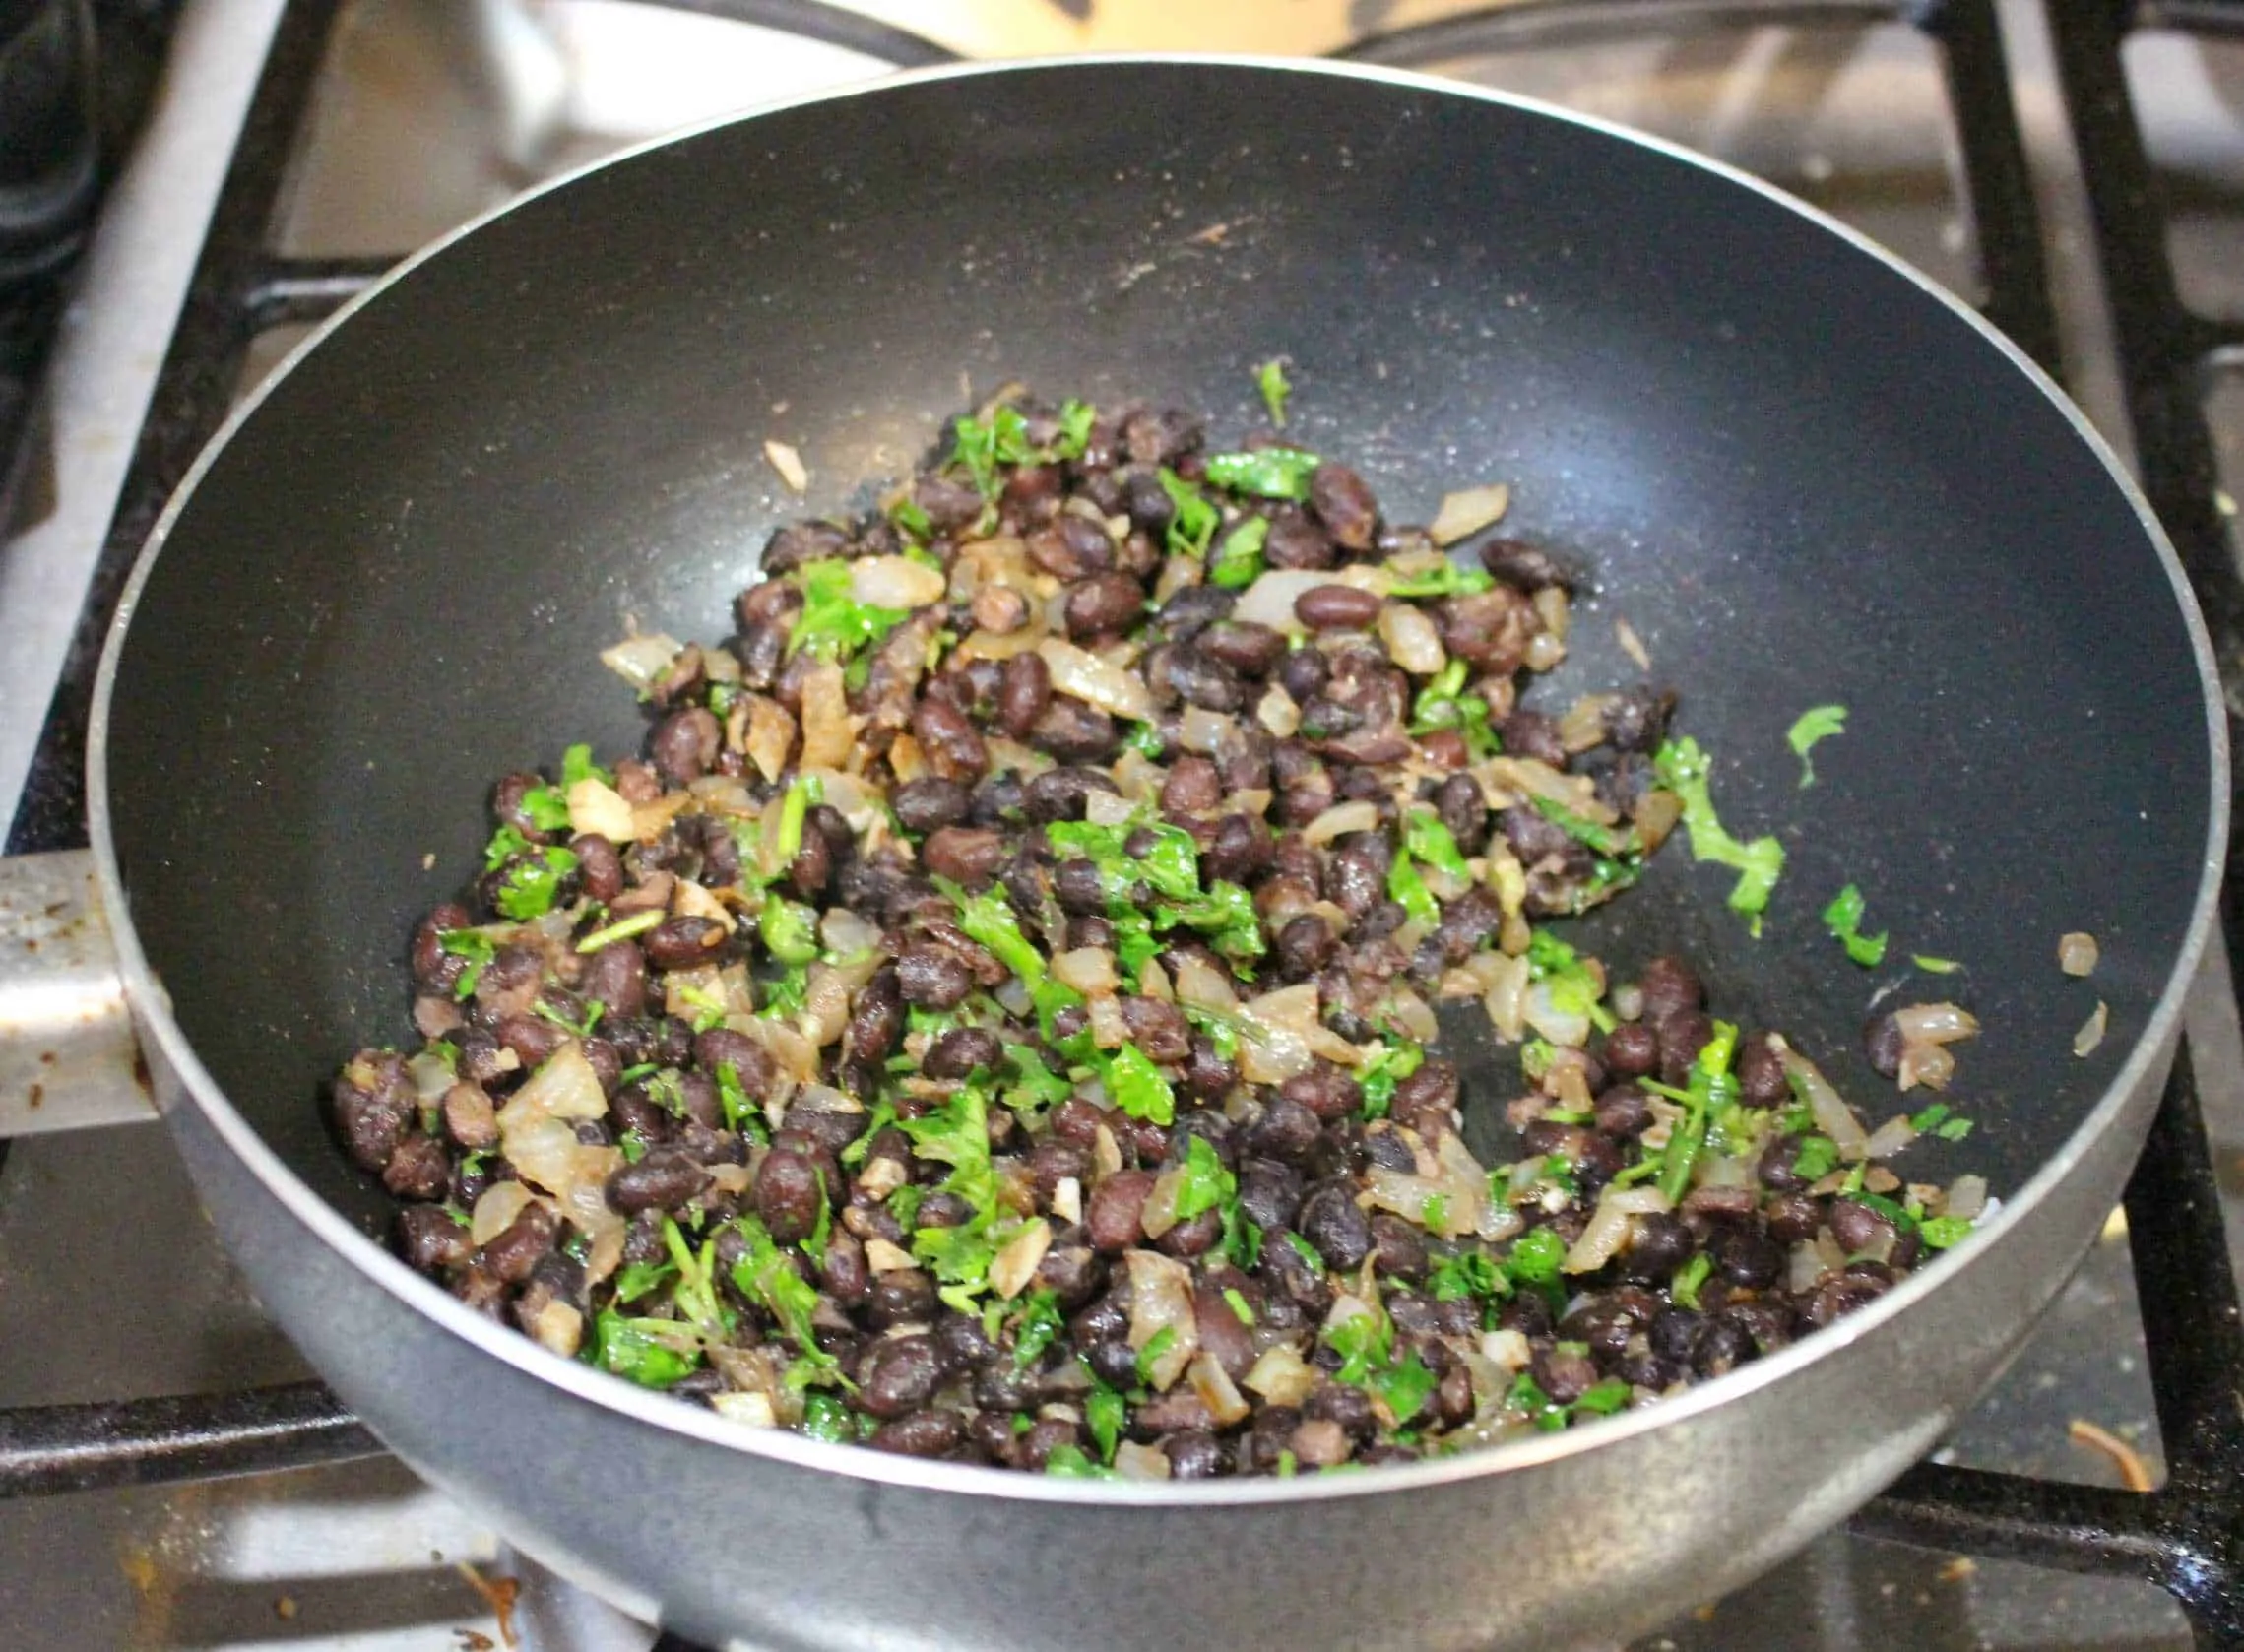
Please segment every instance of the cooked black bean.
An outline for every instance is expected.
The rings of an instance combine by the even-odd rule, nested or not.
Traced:
[[[683,1154],[666,1150],[649,1151],[637,1164],[626,1164],[609,1177],[606,1190],[608,1202],[617,1210],[630,1215],[649,1208],[676,1212],[711,1184],[707,1171]]]
[[[913,1269],[885,1272],[876,1276],[868,1299],[867,1319],[875,1329],[886,1329],[897,1325],[924,1323],[931,1317],[936,1302],[934,1283],[926,1273]]]
[[[957,954],[945,948],[930,945],[917,945],[904,952],[897,965],[897,977],[904,998],[913,1005],[938,1011],[953,1009],[964,1000],[976,985],[971,969]]]
[[[941,1410],[924,1410],[882,1425],[872,1433],[867,1442],[875,1449],[919,1457],[941,1457],[954,1450],[962,1436],[965,1428],[957,1413]]]
[[[972,796],[969,788],[959,780],[930,776],[915,780],[897,789],[891,798],[891,805],[901,826],[911,832],[927,834],[965,820]]]
[[[1314,587],[1297,597],[1294,605],[1295,614],[1301,623],[1314,631],[1366,629],[1377,619],[1382,602],[1376,594],[1350,586],[1328,584]]]
[[[1315,1190],[1305,1201],[1296,1223],[1297,1230],[1314,1245],[1330,1268],[1346,1271],[1357,1267],[1372,1250],[1373,1236],[1369,1220],[1357,1204],[1350,1188],[1328,1184]]]
[[[1088,796],[1095,792],[1113,793],[1115,789],[1110,777],[1079,768],[1063,766],[1049,770],[1031,780],[1024,791],[1022,807],[1029,821],[1040,826],[1060,821],[1075,821],[1085,818]]]
[[[1577,576],[1539,547],[1515,539],[1498,538],[1486,541],[1481,548],[1481,561],[1491,574],[1521,591],[1536,592],[1553,586],[1571,590],[1579,582]]]
[[[1674,1012],[1700,1010],[1704,1001],[1703,987],[1699,976],[1687,964],[1670,956],[1659,956],[1649,961],[1638,975],[1638,985],[1642,995],[1642,1021],[1655,1027]]]
[[[1328,461],[1319,465],[1312,475],[1310,484],[1310,505],[1333,540],[1344,549],[1360,552],[1372,548],[1378,526],[1378,504],[1371,490],[1358,474],[1346,466]]]
[[[694,967],[712,962],[726,939],[726,930],[715,920],[697,917],[681,917],[667,920],[640,938],[640,945],[646,961],[661,969],[674,969]]]

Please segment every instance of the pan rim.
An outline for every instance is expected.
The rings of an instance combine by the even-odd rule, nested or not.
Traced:
[[[1988,1257],[2110,1129],[2172,1052],[2186,998],[2213,927],[2227,839],[2230,788],[2226,717],[2210,636],[2176,550],[2116,453],[2044,370],[1973,308],[1870,237],[1754,175],[1678,144],[1536,98],[1376,65],[1233,53],[1058,54],[909,70],[752,106],[642,142],[553,178],[474,219],[409,256],[312,332],[233,410],[188,470],[136,559],[106,636],[96,675],[87,748],[90,834],[97,883],[134,1015],[213,1132],[292,1217],[381,1290],[484,1354],[582,1401],[713,1447],[901,1488],[1034,1502],[1154,1508],[1285,1505],[1445,1486],[1500,1473],[1531,1470],[1689,1421],[1845,1352]],[[1991,344],[2062,415],[2128,503],[2166,574],[2189,637],[2207,716],[2210,788],[2207,839],[2188,925],[2160,993],[2121,1068],[2057,1152],[2012,1194],[1974,1242],[1943,1256],[1836,1325],[1654,1407],[1627,1411],[1587,1429],[1533,1435],[1460,1454],[1338,1476],[1132,1483],[1070,1480],[903,1457],[775,1430],[751,1430],[562,1357],[478,1314],[360,1231],[272,1149],[200,1062],[139,942],[113,842],[106,755],[114,693],[132,619],[170,533],[211,469],[279,384],[334,332],[423,265],[487,224],[588,176],[725,127],[772,114],[955,79],[1163,65],[1318,75],[1496,104],[1622,141],[1738,185],[1817,226],[1902,277]]]

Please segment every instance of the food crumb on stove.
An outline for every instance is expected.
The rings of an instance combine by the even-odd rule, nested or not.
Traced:
[[[476,1630],[462,1627],[453,1631],[460,1652],[493,1652],[496,1644],[491,1638]]]
[[[1716,1613],[1716,1604],[1710,1602],[1700,1604],[1693,1609],[1693,1618],[1699,1622],[1711,1622]]]
[[[2092,1012],[2073,1039],[2073,1051],[2077,1057],[2084,1058],[2092,1053],[2102,1043],[2108,1026],[2108,1005],[2099,999]]]
[[[463,1561],[456,1568],[473,1589],[488,1604],[496,1620],[501,1643],[511,1651],[521,1645],[515,1627],[514,1613],[521,1586],[518,1580],[510,1577],[485,1577],[475,1564]],[[486,1650],[490,1644],[487,1638],[478,1636]]]
[[[2084,978],[2095,969],[2099,956],[2098,945],[2094,936],[2086,932],[2076,931],[2067,933],[2061,937],[2058,957],[2061,969],[2070,977]]]
[[[1942,1567],[1938,1575],[1941,1581],[1954,1583],[1962,1581],[1976,1573],[1976,1563],[1970,1557],[1956,1556],[1950,1558]]]
[[[767,439],[764,444],[764,451],[773,468],[790,490],[798,494],[806,492],[809,480],[808,474],[797,449],[787,443]]]
[[[2137,1493],[2147,1493],[2154,1490],[2154,1479],[2146,1461],[2136,1448],[2113,1432],[2088,1420],[2076,1418],[2069,1424],[2068,1434],[2073,1441],[2102,1453],[2115,1465],[2126,1489]]]
[[[424,871],[433,869],[436,862],[436,855],[432,852],[427,852],[421,858],[421,866]]]
[[[299,1604],[292,1596],[283,1595],[274,1600],[274,1615],[283,1621],[292,1621],[298,1616]]]
[[[2099,1242],[2110,1244],[2124,1241],[2128,1234],[2128,1220],[2124,1206],[2115,1205],[2108,1214],[2099,1233]]]
[[[1626,618],[1617,618],[1615,622],[1616,638],[1623,652],[1642,670],[1649,672],[1653,667],[1648,651],[1636,630]]]

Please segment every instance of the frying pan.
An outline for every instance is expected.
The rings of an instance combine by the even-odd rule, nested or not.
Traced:
[[[170,506],[132,581],[103,664],[89,760],[98,897],[156,1089],[213,1219],[277,1320],[388,1445],[551,1567],[695,1637],[762,1647],[1303,1644],[1555,1647],[1632,1631],[1772,1565],[1926,1452],[2002,1364],[2084,1251],[2137,1152],[2210,921],[2229,783],[2205,637],[2170,548],[2109,454],[2046,379],[1974,316],[1873,246],[1757,182],[1656,143],[1521,100],[1362,68],[1178,59],[1023,64],[927,73],[786,105],[644,149],[533,196],[416,259],[325,331],[238,413]],[[1858,1050],[1871,999],[1960,997],[1983,1018],[1953,1098],[1979,1125],[1966,1142],[1911,1148],[1912,1178],[1987,1174],[2004,1206],[1973,1240],[1837,1327],[1649,1410],[1473,1455],[1298,1482],[1090,1485],[903,1459],[740,1427],[555,1357],[476,1315],[382,1250],[386,1204],[335,1148],[316,1098],[342,1055],[404,1030],[403,948],[415,919],[476,865],[487,781],[584,738],[609,751],[638,740],[640,715],[593,657],[625,621],[706,636],[783,517],[852,508],[917,459],[942,418],[1006,379],[1110,403],[1138,395],[1248,423],[1256,361],[1292,362],[1297,441],[1359,463],[1398,519],[1424,519],[1448,487],[1508,480],[1517,532],[1581,558],[1598,579],[1554,697],[1631,676],[1613,622],[1630,619],[1707,748],[1732,827],[1781,832],[1792,860],[1760,939],[1723,908],[1724,877],[1674,848],[1581,937],[1624,972],[1666,949],[1699,960],[1725,1012],[1788,1030],[1875,1118],[1889,1103]],[[1850,965],[1814,917],[1850,880],[1896,941],[1880,971]],[[1819,703],[1852,708],[1804,791],[1783,731]],[[1481,1116],[1515,1092],[1513,1058],[1458,1035]],[[760,454],[771,436],[797,445],[813,475],[806,499],[785,495]],[[2102,943],[2092,984],[2057,973],[2056,937],[2081,928]],[[2111,1033],[2084,1060],[2070,1036],[2100,997]],[[1911,952],[1962,960],[1958,977],[1912,975]]]

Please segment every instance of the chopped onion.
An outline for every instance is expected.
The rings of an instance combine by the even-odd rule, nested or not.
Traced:
[[[900,555],[862,557],[850,563],[852,599],[863,604],[895,609],[917,609],[944,600],[948,583],[942,571]]]
[[[2099,999],[2090,1016],[2075,1036],[2072,1048],[2077,1057],[2084,1058],[2095,1050],[2104,1039],[2108,1025],[2108,1005]]]
[[[1622,650],[1642,671],[1649,672],[1652,667],[1648,652],[1638,633],[1625,617],[1617,617],[1615,623],[1616,638]]]
[[[1290,1344],[1280,1342],[1263,1351],[1243,1380],[1241,1385],[1274,1405],[1299,1406],[1314,1386],[1317,1374]]]
[[[1051,1201],[1052,1214],[1065,1223],[1080,1223],[1083,1214],[1081,1182],[1075,1176],[1065,1176],[1057,1181]]]
[[[1116,793],[1093,790],[1085,794],[1086,820],[1091,824],[1105,826],[1124,825],[1132,819],[1137,807],[1130,798]]]
[[[1169,1457],[1159,1447],[1123,1440],[1117,1445],[1114,1460],[1115,1474],[1120,1479],[1129,1481],[1158,1481],[1170,1478],[1172,1467]]]
[[[2061,936],[2059,955],[2060,968],[2069,976],[2084,978],[2090,974],[2098,963],[2099,953],[2098,943],[2092,934],[2076,931]]]
[[[1177,1207],[1184,1183],[1184,1168],[1173,1166],[1159,1173],[1141,1208],[1139,1226],[1147,1239],[1157,1240],[1177,1225],[1179,1220]]]
[[[1378,617],[1378,631],[1394,665],[1415,675],[1434,675],[1445,667],[1447,658],[1439,633],[1431,618],[1418,607],[1406,602],[1390,602],[1382,606]]]
[[[1587,1012],[1570,1012],[1559,1010],[1554,1000],[1550,982],[1537,982],[1527,987],[1522,1000],[1522,1014],[1527,1025],[1555,1045],[1576,1048],[1586,1043],[1592,1026]]]
[[[863,721],[850,715],[842,667],[830,661],[819,664],[804,675],[800,692],[802,733],[801,766],[840,769],[849,759]]]
[[[1904,1042],[1942,1045],[1976,1036],[1980,1026],[1975,1018],[1953,1003],[1940,1002],[1907,1006],[1894,1012],[1894,1019]]]
[[[503,1131],[508,1113],[521,1117],[540,1115],[564,1119],[594,1119],[606,1116],[608,1106],[598,1076],[575,1039],[565,1041],[555,1051],[510,1099],[498,1117]]]
[[[1190,1007],[1216,1011],[1235,1010],[1239,1005],[1230,979],[1190,954],[1172,957],[1171,965],[1178,1001]]]
[[[1046,637],[1037,649],[1050,670],[1054,691],[1071,696],[1114,715],[1139,721],[1152,721],[1156,714],[1148,688],[1138,676],[1056,637]]]
[[[1280,739],[1289,738],[1299,731],[1301,717],[1300,707],[1281,684],[1272,682],[1256,706],[1256,720],[1267,732]]]
[[[597,836],[618,843],[630,843],[637,837],[633,807],[614,790],[596,778],[588,777],[569,786],[566,793],[566,805],[572,834]]]
[[[1976,1219],[1986,1207],[1988,1185],[1985,1177],[1975,1175],[1964,1175],[1957,1177],[1951,1185],[1943,1202],[1942,1214],[1966,1219]]]
[[[405,1064],[405,1071],[418,1101],[424,1105],[438,1101],[453,1087],[455,1080],[452,1070],[441,1058],[429,1051],[424,1050],[409,1058]]]
[[[1048,1222],[1038,1219],[1029,1222],[996,1252],[990,1265],[989,1276],[992,1286],[1003,1300],[1010,1301],[1026,1288],[1051,1246],[1053,1235]]]
[[[756,1391],[726,1391],[711,1395],[709,1402],[711,1409],[727,1421],[746,1427],[759,1428],[775,1428],[779,1422],[771,1395]]]
[[[1320,847],[1345,834],[1376,830],[1380,822],[1378,804],[1368,800],[1355,800],[1334,805],[1323,810],[1302,830],[1303,841],[1313,847]]]
[[[819,924],[821,938],[827,950],[839,957],[847,957],[878,948],[882,931],[875,925],[844,907],[832,907],[822,915]]]
[[[1531,968],[1526,956],[1501,957],[1494,967],[1496,974],[1484,999],[1486,1010],[1499,1038],[1509,1043],[1519,1042],[1525,1034],[1525,994],[1530,983]]]
[[[1564,1271],[1570,1273],[1592,1272],[1602,1267],[1620,1251],[1629,1236],[1632,1216],[1601,1195],[1599,1202],[1580,1235],[1565,1254],[1562,1265]]]
[[[1865,1145],[1865,1156],[1873,1160],[1892,1157],[1914,1141],[1918,1133],[1906,1115],[1896,1115],[1884,1123],[1870,1135]]]
[[[1522,1331],[1507,1328],[1484,1333],[1480,1339],[1479,1352],[1492,1363],[1513,1372],[1524,1368],[1533,1361],[1530,1341]]]
[[[891,1241],[876,1237],[866,1240],[866,1257],[868,1270],[874,1273],[910,1271],[918,1266],[915,1259],[905,1250]]]
[[[1896,1076],[1898,1087],[1905,1092],[1920,1085],[1936,1090],[1944,1090],[1955,1071],[1955,1058],[1947,1048],[1937,1044],[1913,1043],[1904,1045],[1899,1058]]]
[[[473,1208],[470,1229],[471,1241],[478,1246],[485,1244],[507,1229],[536,1198],[527,1184],[518,1180],[492,1182],[478,1198]]]
[[[1095,1043],[1102,1048],[1117,1049],[1131,1041],[1117,997],[1111,992],[1088,998],[1089,1026]]]
[[[1565,773],[1533,758],[1495,757],[1475,770],[1476,775],[1494,783],[1498,788],[1544,798],[1594,824],[1615,825],[1620,818],[1616,810],[1597,795],[1593,781],[1587,776]]]
[[[1190,1272],[1183,1263],[1155,1252],[1133,1247],[1124,1257],[1131,1291],[1130,1318],[1127,1339],[1131,1348],[1141,1352],[1165,1329],[1174,1333],[1168,1345],[1145,1373],[1152,1388],[1165,1393],[1198,1352],[1198,1334],[1192,1302]]]
[[[808,474],[797,449],[791,445],[774,439],[767,439],[762,446],[768,461],[788,488],[798,494],[805,493],[809,480]]]
[[[1439,1034],[1439,1023],[1432,1008],[1414,989],[1397,984],[1390,988],[1387,1004],[1387,1013],[1395,1029],[1408,1037],[1424,1043],[1432,1043]],[[1362,1053],[1358,1052],[1352,1057],[1330,1056],[1352,1065],[1361,1063]],[[1313,1048],[1317,1047],[1316,1035],[1327,1032],[1319,1021],[1312,1037]],[[1318,1053],[1328,1053],[1319,1047]]]
[[[537,1308],[525,1328],[532,1339],[550,1352],[572,1360],[582,1347],[583,1313],[572,1304],[557,1298],[550,1298]]]
[[[683,644],[664,633],[656,632],[632,636],[601,652],[601,662],[639,691],[646,691],[663,678],[683,649]]]
[[[1536,591],[1531,599],[1538,615],[1542,620],[1548,635],[1562,646],[1568,638],[1571,621],[1571,600],[1563,586],[1551,585]]]
[[[1818,1127],[1832,1139],[1844,1158],[1861,1158],[1869,1137],[1853,1112],[1816,1066],[1780,1041],[1771,1038],[1772,1047],[1776,1048],[1789,1080],[1806,1092]]]
[[[1825,1260],[1814,1243],[1800,1241],[1794,1245],[1788,1257],[1787,1288],[1794,1293],[1804,1293],[1812,1290],[1826,1273]]]
[[[1074,949],[1058,953],[1051,959],[1051,973],[1060,983],[1090,997],[1113,996],[1120,985],[1114,954],[1106,948],[1093,946]]]
[[[1496,483],[1465,488],[1448,493],[1443,499],[1435,519],[1428,529],[1429,536],[1437,545],[1446,547],[1482,531],[1501,520],[1508,508],[1508,485]]]
[[[1332,582],[1327,572],[1314,569],[1272,569],[1260,574],[1240,598],[1233,609],[1233,619],[1269,626],[1294,635],[1305,630],[1295,612],[1295,601],[1301,594],[1319,585]]]
[[[1245,1418],[1250,1409],[1222,1366],[1210,1354],[1203,1352],[1192,1360],[1186,1369],[1186,1378],[1193,1390],[1207,1407],[1218,1426],[1226,1427]]]

